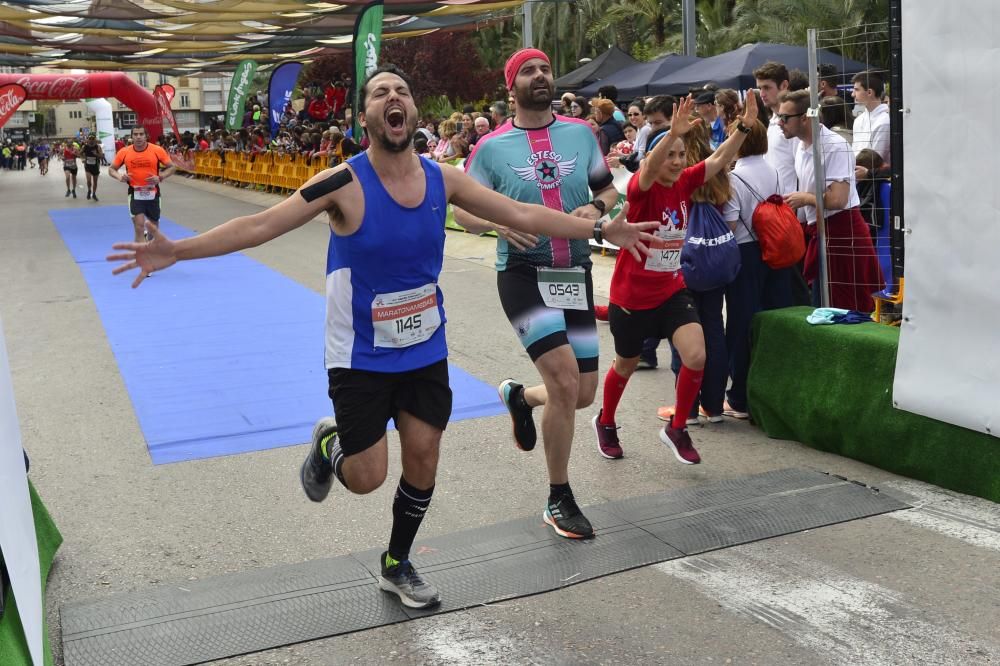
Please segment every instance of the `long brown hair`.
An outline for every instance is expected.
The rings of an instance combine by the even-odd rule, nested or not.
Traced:
[[[691,196],[692,202],[706,202],[719,206],[729,201],[731,197],[731,189],[728,174],[728,169],[722,169],[702,186],[693,192]],[[710,156],[712,152],[709,141],[709,130],[702,122],[693,127],[684,137],[684,142],[689,166],[696,164]]]

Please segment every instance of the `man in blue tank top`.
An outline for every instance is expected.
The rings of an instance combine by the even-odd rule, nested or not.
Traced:
[[[567,476],[577,410],[588,407],[594,400],[598,378],[598,341],[594,309],[589,240],[571,240],[562,230],[554,237],[524,235],[499,218],[496,225],[456,209],[455,220],[474,234],[494,229],[497,233],[497,283],[501,303],[515,332],[541,376],[543,385],[528,387],[509,379],[499,385],[500,396],[511,414],[515,444],[522,450],[533,450],[537,438],[532,409],[543,405],[542,434],[551,491],[542,517],[561,537],[586,538],[593,536],[593,528],[576,503]],[[512,55],[505,65],[506,85],[517,102],[514,120],[481,139],[466,162],[466,172],[483,185],[519,201],[539,204],[594,222],[618,201],[613,179],[589,124],[578,119],[553,115],[551,104],[554,93],[553,73],[546,53],[535,49],[522,49]],[[620,446],[608,452],[603,446],[600,453],[610,458],[622,457]],[[578,290],[578,298],[562,296],[567,290]]]
[[[595,232],[594,222],[537,206],[516,203],[483,187],[457,169],[441,166],[417,156],[411,148],[418,115],[407,76],[388,64],[371,73],[360,90],[360,120],[371,140],[367,151],[308,180],[295,195],[265,211],[231,220],[205,233],[175,242],[155,229],[151,243],[118,243],[108,259],[125,261],[114,272],[141,269],[132,286],[137,287],[153,270],[159,271],[180,260],[221,255],[259,245],[300,226],[326,211],[332,227],[327,259],[326,367],[336,420],[324,417],[315,426],[309,452],[301,469],[300,480],[308,498],[318,503],[326,498],[334,477],[352,493],[367,494],[379,488],[386,479],[388,466],[387,422],[393,418],[399,433],[402,469],[393,504],[393,520],[388,546],[380,559],[379,586],[412,608],[427,608],[440,602],[437,588],[419,575],[408,559],[410,550],[434,490],[441,436],[451,415],[452,394],[449,388],[443,298],[437,283],[443,260],[446,203],[452,202],[487,220],[503,219],[505,224],[529,234],[558,232],[565,237],[586,238]],[[641,232],[656,225],[628,225],[623,215],[595,230],[638,256],[653,237]]]

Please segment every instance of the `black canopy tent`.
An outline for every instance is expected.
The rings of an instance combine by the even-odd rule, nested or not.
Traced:
[[[604,78],[624,68],[637,63],[630,55],[616,46],[612,46],[609,50],[596,57],[590,62],[556,79],[554,83],[557,92],[575,91],[593,82]]]
[[[620,101],[627,101],[640,96],[645,96],[663,94],[667,91],[655,84],[657,80],[698,61],[699,57],[674,54],[668,54],[652,61],[642,62],[626,67],[580,89],[577,94],[586,97],[596,96],[598,88],[605,85],[614,85],[618,90]]]
[[[700,60],[651,83],[659,87],[664,93],[683,94],[692,88],[700,87],[707,83],[714,83],[720,87],[741,90],[756,86],[752,71],[770,60],[784,64],[789,70],[798,69],[808,73],[808,51],[807,47],[778,44],[758,43],[745,45],[738,49]],[[847,81],[848,76],[868,69],[865,64],[826,50],[818,49],[818,63],[835,65]]]

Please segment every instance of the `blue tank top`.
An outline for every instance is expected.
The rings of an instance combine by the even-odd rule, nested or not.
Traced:
[[[427,366],[447,357],[443,296],[437,284],[443,262],[447,202],[441,169],[436,163],[420,158],[426,182],[425,196],[421,204],[412,208],[399,205],[386,191],[364,151],[348,160],[363,192],[365,212],[359,229],[347,237],[331,233],[327,259],[326,282],[327,307],[325,360],[327,368],[350,368],[381,372],[403,372]]]

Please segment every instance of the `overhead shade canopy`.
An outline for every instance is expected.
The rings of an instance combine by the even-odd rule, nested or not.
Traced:
[[[626,67],[638,63],[631,55],[614,46],[607,51],[598,56],[588,63],[562,76],[555,80],[556,91],[575,91],[593,82],[604,78]]]
[[[608,85],[614,85],[618,90],[618,99],[624,102],[638,97],[664,94],[668,91],[654,82],[700,60],[698,57],[675,54],[669,54],[653,61],[641,62],[622,69],[577,91],[578,96],[595,97],[599,88]]]
[[[191,0],[0,0],[0,65],[20,67],[39,66],[80,69],[150,70],[171,75],[186,74],[200,65],[211,71],[231,71],[233,62],[251,57],[263,66],[292,58],[303,59],[319,57],[350,48],[355,18],[369,0],[304,1],[300,0],[221,0],[198,2]],[[473,30],[512,17],[510,10],[521,5],[525,0],[385,0],[383,39],[398,39],[441,31]]]
[[[695,87],[700,87],[707,83],[714,83],[720,87],[742,90],[755,86],[754,70],[769,61],[782,63],[790,70],[797,69],[808,73],[808,49],[804,47],[779,44],[759,43],[746,45],[738,49],[701,60],[653,82],[665,93],[682,94]],[[823,64],[832,64],[843,74],[853,74],[866,70],[869,66],[821,48],[818,52],[818,63]]]

